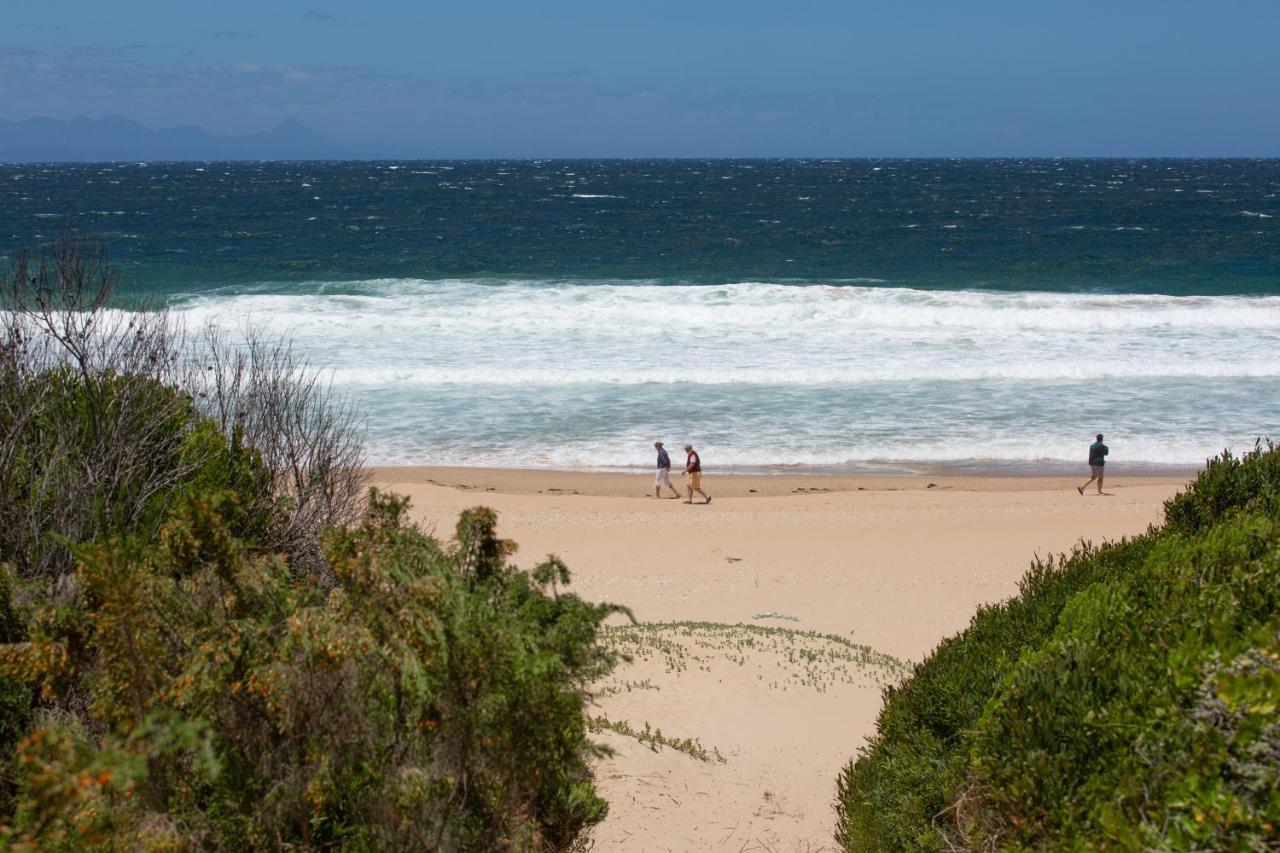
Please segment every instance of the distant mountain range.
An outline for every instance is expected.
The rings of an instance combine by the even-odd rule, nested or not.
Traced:
[[[246,160],[269,159],[322,159],[362,155],[342,148],[294,119],[285,120],[271,131],[240,135],[215,134],[195,126],[156,130],[124,117],[110,115],[100,118],[78,116],[68,121],[45,118],[31,118],[19,121],[0,120],[0,162],[82,162],[132,160]]]

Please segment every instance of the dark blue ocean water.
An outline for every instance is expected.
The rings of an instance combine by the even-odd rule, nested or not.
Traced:
[[[168,292],[233,284],[383,278],[520,277],[708,283],[877,279],[902,287],[1072,290],[1182,294],[1274,293],[1280,285],[1280,160],[785,160],[777,161],[485,161],[481,162],[33,165],[0,166],[0,253],[31,245],[66,229],[104,238],[133,285]]]
[[[1095,431],[1107,433],[1115,465],[1195,464],[1216,451],[1280,432],[1280,160],[785,161],[488,161],[484,162],[0,165],[0,255],[40,245],[65,232],[103,239],[130,292],[168,301],[191,321],[248,319],[295,339],[368,412],[370,455],[380,462],[580,466],[647,465],[652,440],[697,442],[709,467],[770,465],[1077,465]]]

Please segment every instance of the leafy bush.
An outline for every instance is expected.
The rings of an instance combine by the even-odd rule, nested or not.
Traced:
[[[847,849],[876,850],[1062,846],[1249,847],[1273,836],[1280,817],[1280,731],[1275,724],[1280,703],[1280,621],[1280,567],[1275,496],[1280,485],[1280,455],[1269,445],[1239,459],[1226,455],[1212,462],[1192,487],[1166,504],[1167,524],[1141,537],[1097,548],[1082,547],[1064,561],[1037,563],[1022,581],[1018,597],[978,612],[967,631],[942,643],[905,684],[888,690],[876,735],[838,779],[838,839]]]
[[[1266,839],[1276,840],[1280,816],[1280,627],[1280,523],[1266,516],[1242,514],[1207,530],[1201,538],[1166,538],[1140,569],[1114,583],[1096,585],[1069,601],[1055,636],[1010,671],[975,727],[964,834],[971,841],[987,840],[1013,846],[1094,841],[1153,849],[1258,849]]]
[[[1018,597],[980,609],[964,633],[944,640],[902,685],[887,687],[875,737],[857,762],[846,767],[839,778],[838,837],[848,850],[943,849],[955,840],[943,814],[966,777],[968,762],[966,739],[1007,669],[1025,650],[1034,648],[1054,633],[1065,602],[1091,585],[1123,572],[1132,560],[1141,560],[1152,544],[1149,535],[1098,548],[1081,545],[1070,558],[1038,560],[1020,582]]]
[[[12,763],[13,748],[29,726],[33,697],[25,681],[0,674],[0,804],[9,805],[16,789]],[[23,628],[19,617],[12,605],[15,579],[4,566],[0,564],[0,644],[10,644],[23,640]]]
[[[248,496],[272,496],[271,476],[258,455],[234,434],[230,439],[199,414],[189,396],[150,377],[109,372],[85,376],[62,364],[20,383],[0,384],[5,402],[0,407],[0,435],[5,436],[6,464],[0,470],[0,562],[8,562],[22,578],[66,576],[74,566],[70,545],[128,532],[150,538],[156,531],[174,497],[190,490],[231,489]],[[273,515],[268,507],[256,521],[258,537],[265,536]]]
[[[1205,469],[1187,489],[1165,504],[1166,531],[1190,536],[1221,521],[1229,513],[1243,510],[1275,514],[1280,510],[1280,454],[1272,443],[1259,441],[1252,452],[1238,457],[1226,452],[1208,461]]]
[[[613,658],[595,642],[603,620],[617,609],[563,593],[568,571],[554,558],[527,573],[506,564],[513,545],[496,538],[493,512],[482,508],[462,514],[454,547],[445,548],[404,521],[405,500],[373,494],[368,514],[358,528],[331,531],[324,550],[337,582],[331,591],[301,579],[279,558],[254,552],[231,533],[248,522],[234,493],[185,498],[154,544],[130,536],[78,548],[81,607],[40,600],[17,609],[26,641],[0,646],[0,672],[40,696],[36,719],[18,747],[18,792],[6,841],[17,849],[79,844],[168,849],[349,846],[366,849],[568,849],[606,812],[585,763],[595,750],[587,739],[583,705],[587,684],[610,670]]]

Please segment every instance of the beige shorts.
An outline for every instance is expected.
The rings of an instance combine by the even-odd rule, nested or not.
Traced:
[[[692,489],[701,489],[701,472],[689,472],[684,475],[686,484]]]

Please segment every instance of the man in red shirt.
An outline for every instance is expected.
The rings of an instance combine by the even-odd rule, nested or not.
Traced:
[[[691,444],[687,443],[684,446],[687,456],[684,471],[684,475],[688,489],[688,499],[685,503],[692,504],[694,491],[704,497],[704,503],[709,504],[712,498],[701,489],[701,468],[700,457]]]

